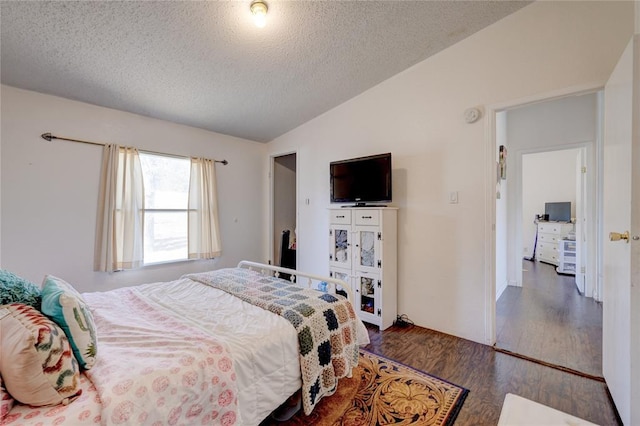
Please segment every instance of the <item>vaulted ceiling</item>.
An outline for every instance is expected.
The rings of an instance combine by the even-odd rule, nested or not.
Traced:
[[[247,1],[2,1],[0,26],[1,82],[8,85],[144,115],[261,142],[267,142],[277,137],[527,5],[529,1],[296,1],[266,0],[269,9],[265,28],[254,26]]]

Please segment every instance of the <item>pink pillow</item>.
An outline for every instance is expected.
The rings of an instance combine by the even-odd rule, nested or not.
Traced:
[[[17,401],[34,406],[54,405],[67,402],[80,391],[79,380],[79,366],[72,353],[69,341],[60,327],[31,306],[15,304],[0,306],[0,374],[8,392]]]

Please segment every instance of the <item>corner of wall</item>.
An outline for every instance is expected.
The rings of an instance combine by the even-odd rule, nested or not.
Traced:
[[[507,283],[506,281],[502,281],[501,283],[496,283],[496,299],[495,297],[496,303],[506,289],[508,284]]]

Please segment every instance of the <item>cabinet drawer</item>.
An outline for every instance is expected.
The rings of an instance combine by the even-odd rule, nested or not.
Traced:
[[[541,261],[545,262],[549,262],[557,265],[558,263],[558,257],[557,253],[540,253],[539,257],[538,255],[538,260]]]
[[[539,243],[537,247],[538,253],[539,256],[543,256],[550,257],[552,256],[556,258],[558,257],[558,250],[556,246],[549,244]]]
[[[355,225],[379,225],[379,210],[364,210],[359,210],[355,211]]]
[[[330,210],[330,223],[333,224],[351,224],[351,213],[348,209],[347,211],[343,210]]]
[[[545,243],[553,244],[557,244],[561,237],[557,234],[545,233],[540,233],[538,236],[538,240]]]
[[[540,233],[561,234],[562,232],[562,224],[554,223],[539,223],[538,226],[538,230]]]

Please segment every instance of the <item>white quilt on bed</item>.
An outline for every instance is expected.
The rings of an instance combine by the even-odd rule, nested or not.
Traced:
[[[352,370],[358,363],[359,356],[357,336],[357,327],[358,319],[352,306],[347,299],[296,284],[276,277],[266,276],[259,272],[247,269],[228,268],[214,271],[187,275],[186,277],[229,293],[247,302],[287,319],[297,331],[299,357],[302,376],[301,396],[304,413],[309,416],[322,397],[336,393],[339,378],[351,376]]]
[[[239,406],[242,425],[257,425],[287,398],[300,388],[301,383],[296,331],[286,319],[249,304],[227,293],[187,279],[182,279],[171,285],[144,285],[141,290],[149,297],[160,303],[171,304],[176,312],[189,316],[193,322],[203,330],[216,330],[216,337],[227,345],[233,358],[239,389]],[[243,321],[238,324],[237,317],[242,317]],[[200,303],[207,299],[207,304]]]

